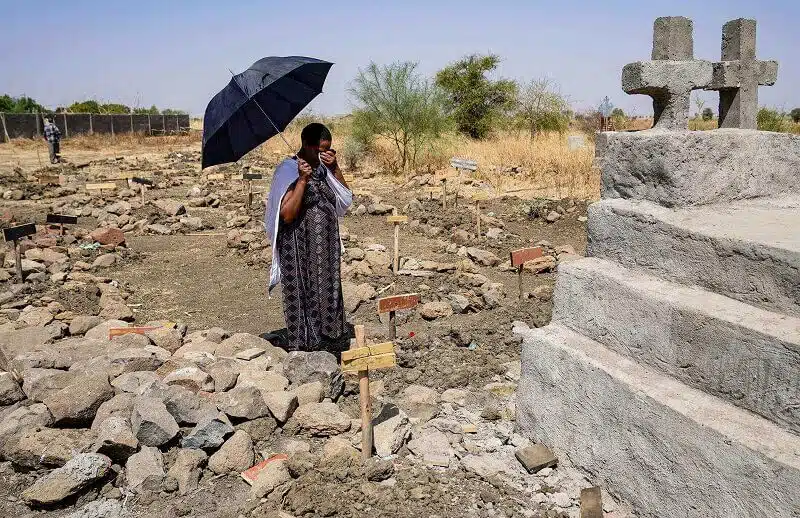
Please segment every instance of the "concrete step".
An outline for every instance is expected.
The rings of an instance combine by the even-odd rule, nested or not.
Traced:
[[[588,255],[610,259],[629,267],[647,271],[664,278],[684,284],[696,285],[763,308],[800,316],[800,196],[779,198],[769,198],[690,208],[670,209],[645,201],[607,199],[590,206],[588,224]]]
[[[800,319],[760,309],[721,295],[698,288],[677,284],[597,258],[585,258],[560,265],[557,279],[553,320],[609,347],[616,352],[653,367],[691,386],[720,397],[763,416],[800,435]]]
[[[773,423],[635,362],[561,325],[552,324],[542,329],[515,329],[523,338],[521,379],[517,394],[517,425],[525,435],[554,449],[556,454],[587,470],[594,483],[605,487],[634,504],[640,517],[754,517],[797,518],[800,505],[800,437],[785,431]]]

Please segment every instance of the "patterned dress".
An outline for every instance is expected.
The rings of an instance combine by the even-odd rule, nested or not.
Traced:
[[[277,246],[280,256],[280,267],[284,312],[288,333],[288,349],[304,351],[327,350],[335,354],[348,348],[349,342],[341,285],[340,266],[341,251],[337,216],[335,208],[335,195],[325,180],[326,169],[321,165],[312,174],[306,186],[299,215],[293,222],[288,224],[281,222],[278,229]]]

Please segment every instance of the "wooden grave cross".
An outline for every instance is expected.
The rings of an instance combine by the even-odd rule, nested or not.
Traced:
[[[399,268],[399,227],[401,223],[408,223],[408,215],[397,215],[397,209],[394,209],[392,215],[387,216],[387,222],[393,224],[394,228],[394,242],[393,265],[393,272],[397,275]]]
[[[226,177],[224,173],[217,173],[213,174],[209,174],[206,176],[206,180],[209,181],[215,181],[219,180],[223,181],[227,178]]]
[[[461,185],[461,176],[464,170],[472,172],[477,171],[477,162],[473,160],[469,160],[455,157],[450,158],[450,166],[454,168],[458,173],[454,199],[454,206],[457,206],[458,202],[458,197]]]
[[[15,258],[16,274],[19,282],[23,282],[23,276],[21,259],[21,252],[18,241],[22,238],[36,233],[36,227],[34,223],[30,223],[3,229],[3,236],[6,242],[12,241],[15,252]]]
[[[476,192],[471,196],[475,202],[476,233],[477,239],[479,242],[481,238],[481,217],[480,202],[483,201],[488,200],[488,195],[484,192]]]
[[[522,283],[523,277],[523,271],[524,263],[526,262],[543,256],[543,251],[541,247],[530,247],[511,251],[510,253],[511,265],[518,268],[518,282],[519,298],[522,299],[523,293]]]
[[[263,179],[263,175],[259,173],[243,173],[241,177],[242,181],[247,183],[247,205],[249,211],[252,205],[253,192],[252,187],[252,180],[259,180]]]
[[[59,214],[48,214],[46,217],[46,224],[58,224],[60,228],[60,235],[64,235],[65,231],[64,226],[66,224],[77,224],[78,220],[76,216],[63,215]]]
[[[341,353],[342,363],[341,369],[344,374],[351,373],[357,373],[359,377],[359,392],[362,428],[362,456],[365,460],[371,457],[373,448],[372,408],[370,397],[369,371],[396,366],[396,355],[394,351],[394,344],[390,342],[373,345],[365,345],[365,331],[363,325],[355,325],[355,344],[347,351]]]
[[[396,311],[401,310],[412,309],[418,305],[420,301],[419,293],[409,293],[381,298],[377,301],[379,314],[385,313],[389,312],[389,336],[390,340],[396,339]]]
[[[145,194],[147,186],[153,186],[153,181],[149,179],[140,177],[132,177],[130,180],[132,183],[140,185],[141,191],[142,205],[145,205]]]

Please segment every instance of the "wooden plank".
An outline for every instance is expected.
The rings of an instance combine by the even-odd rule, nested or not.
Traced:
[[[378,299],[378,313],[383,313],[414,308],[419,304],[420,300],[419,294],[415,293],[410,293],[386,297]]]
[[[88,190],[115,190],[118,186],[114,183],[109,182],[105,183],[96,183],[86,184],[85,187]]]
[[[3,236],[6,242],[11,241],[17,240],[28,235],[32,235],[36,233],[36,227],[34,223],[30,223],[26,224],[20,225],[13,227],[3,229]]]
[[[369,356],[348,361],[343,361],[342,370],[343,373],[356,373],[360,371],[367,371],[385,368],[388,368],[396,366],[396,353],[388,353],[383,355]]]
[[[602,499],[602,495],[600,487],[594,487],[582,489],[580,495],[580,518],[603,518]]]
[[[78,220],[77,216],[72,216],[57,214],[48,214],[46,217],[46,223],[51,224],[77,224]]]
[[[521,265],[528,261],[538,258],[543,256],[543,252],[541,247],[531,247],[529,248],[519,249],[510,252],[511,265],[516,267]]]
[[[343,177],[346,183],[347,182],[349,184],[355,182],[355,175],[349,174],[343,174]]]
[[[408,220],[408,216],[404,215],[391,215],[387,216],[387,222],[390,223],[406,223]]]
[[[109,339],[112,339],[113,337],[120,336],[128,334],[138,334],[143,335],[147,332],[157,329],[157,327],[127,327],[123,328],[109,328]]]
[[[206,176],[207,181],[221,180],[225,180],[225,174],[221,173],[218,173],[214,174],[210,174]]]
[[[341,354],[342,360],[351,360],[365,357],[391,353],[394,351],[394,345],[391,341],[379,344],[369,345],[362,347],[355,348],[344,351]]]
[[[485,201],[489,199],[489,197],[488,193],[480,191],[479,191],[472,193],[471,198],[475,201]]]

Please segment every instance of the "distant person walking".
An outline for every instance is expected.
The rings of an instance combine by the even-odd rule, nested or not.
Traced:
[[[52,116],[45,117],[44,133],[44,137],[48,144],[50,161],[53,165],[60,161],[60,143],[61,133],[59,129],[55,124]]]

